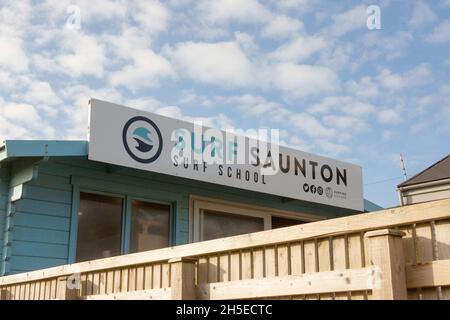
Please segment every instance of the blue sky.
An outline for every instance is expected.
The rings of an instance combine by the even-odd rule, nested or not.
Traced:
[[[202,120],[206,125],[223,128],[280,128],[282,143],[302,150],[359,164],[363,167],[365,197],[383,206],[397,206],[396,185],[402,181],[399,154],[404,154],[408,176],[413,175],[449,153],[450,145],[450,0],[420,1],[384,1],[228,0],[206,1],[199,0],[143,1],[76,0],[16,1],[0,0],[0,139],[86,139],[87,100],[94,97],[186,120]],[[381,30],[371,30],[366,26],[368,5],[379,5],[381,16]],[[73,28],[79,19],[79,28]]]

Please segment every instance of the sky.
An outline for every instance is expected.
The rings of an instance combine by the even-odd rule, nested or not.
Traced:
[[[280,130],[281,144],[309,152],[357,164],[363,167],[364,197],[386,208],[399,205],[395,186],[404,180],[398,154],[403,154],[407,175],[412,176],[448,154],[450,147],[450,0],[417,1],[409,0],[352,1],[292,0],[181,0],[156,1],[68,0],[19,1],[0,0],[0,139],[87,139],[87,102],[92,97],[190,121],[200,120],[207,126],[245,130],[263,128]],[[369,8],[372,4],[379,8],[379,17]]]

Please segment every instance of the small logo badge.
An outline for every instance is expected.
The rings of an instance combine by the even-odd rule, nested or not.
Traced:
[[[320,195],[324,194],[323,193],[323,189],[320,185],[318,188],[317,186],[317,193]]]
[[[303,185],[303,188],[304,192],[308,192],[310,189],[309,185],[306,183]]]
[[[331,199],[333,196],[333,189],[331,187],[327,187],[325,190],[325,193],[327,197]]]
[[[156,124],[151,120],[145,117],[139,116],[132,118],[124,125],[122,137],[125,149],[131,158],[141,163],[152,163],[159,157],[162,151],[163,144],[162,135]]]

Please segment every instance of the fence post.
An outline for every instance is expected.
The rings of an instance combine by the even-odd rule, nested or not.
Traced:
[[[59,300],[75,300],[80,299],[79,289],[77,288],[69,288],[68,284],[69,278],[70,277],[64,276],[57,278],[57,287],[56,298]]]
[[[379,268],[380,274],[380,279],[375,279],[372,294],[373,300],[407,300],[407,295],[404,254],[403,251],[402,238],[406,233],[393,229],[383,229],[367,232],[365,236],[367,243],[370,265]]]
[[[173,258],[168,261],[170,265],[171,285],[171,300],[192,300],[196,299],[195,271],[195,264],[197,261],[197,259],[184,257],[182,258]]]

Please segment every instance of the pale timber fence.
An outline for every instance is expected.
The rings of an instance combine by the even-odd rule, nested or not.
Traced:
[[[285,228],[143,252],[29,272],[0,278],[0,299],[13,300],[56,299],[310,299],[450,299],[450,199],[437,201],[311,223]]]

